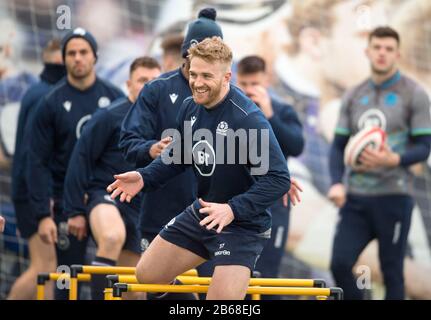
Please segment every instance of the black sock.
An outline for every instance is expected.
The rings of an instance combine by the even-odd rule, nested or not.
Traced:
[[[93,300],[104,300],[104,290],[107,286],[106,275],[102,274],[92,274],[91,277],[91,295]],[[96,256],[93,262],[92,261],[92,265],[97,266],[114,266],[116,265],[116,261],[106,258]]]
[[[194,294],[192,293],[180,293],[167,292],[163,293],[148,293],[147,296],[147,300],[197,300]],[[172,284],[180,285],[182,284],[177,278]]]

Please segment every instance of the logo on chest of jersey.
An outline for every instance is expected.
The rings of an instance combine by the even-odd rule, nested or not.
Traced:
[[[196,116],[192,116],[191,119],[191,126],[192,128],[195,122],[196,122],[197,118]]]
[[[213,148],[209,142],[205,140],[202,140],[194,144],[192,151],[193,157],[193,162],[196,169],[200,175],[205,176],[211,176],[214,172],[216,164],[216,159],[215,152]]]
[[[99,108],[104,108],[110,105],[111,101],[108,97],[104,96],[103,96],[99,98],[98,103]]]
[[[68,112],[71,110],[72,102],[67,100],[68,101],[64,101],[63,105],[64,109]]]
[[[176,104],[175,103],[178,97],[178,94],[174,93],[170,93],[172,94],[169,94],[169,96],[171,100],[172,104]]]
[[[92,116],[93,115],[89,114],[84,116],[78,121],[76,128],[75,135],[76,133],[76,138],[79,139],[85,125],[91,118]]]
[[[386,94],[384,98],[385,106],[388,107],[393,107],[397,104],[399,99],[397,94],[394,92],[390,92]]]
[[[216,134],[219,134],[225,136],[227,135],[228,126],[227,122],[223,121],[221,121],[218,125],[216,130]]]
[[[384,131],[386,131],[387,121],[385,114],[380,110],[378,109],[370,109],[366,111],[365,111],[360,117],[357,124],[358,128],[358,130],[361,130],[368,127],[378,127],[382,129]]]

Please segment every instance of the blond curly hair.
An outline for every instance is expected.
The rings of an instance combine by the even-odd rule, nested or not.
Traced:
[[[188,57],[191,61],[195,57],[200,58],[210,63],[219,62],[230,65],[232,62],[233,56],[232,51],[226,43],[219,37],[215,36],[211,38],[207,38],[199,43],[189,48],[188,53]]]

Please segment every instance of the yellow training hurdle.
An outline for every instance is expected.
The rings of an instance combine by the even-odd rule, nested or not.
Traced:
[[[37,300],[44,300],[45,286],[46,281],[56,281],[60,279],[69,280],[69,300],[77,300],[78,290],[78,282],[87,282],[91,280],[91,274],[117,274],[134,276],[136,269],[135,267],[122,267],[110,266],[112,267],[100,266],[72,265],[70,274],[66,273],[42,273],[38,275],[37,282]],[[194,268],[182,274],[182,276],[197,276],[197,272]]]
[[[258,289],[264,287],[266,287],[265,292],[254,292],[250,292],[253,300],[260,300],[260,294],[273,294],[266,292],[271,287],[293,287],[316,288],[325,288],[325,281],[318,279],[291,279],[269,278],[251,278],[249,284],[250,288]],[[139,284],[135,276],[125,275],[107,275],[108,282],[108,286],[105,290],[105,300],[116,300],[113,296],[113,289],[116,283],[133,284]],[[183,285],[176,285],[176,287],[184,287],[188,285],[196,289],[196,285],[202,286],[208,286],[211,282],[212,278],[208,277],[178,276],[177,278]],[[329,292],[325,291],[326,294],[322,294],[322,297],[326,297]],[[164,292],[162,291],[154,291],[157,292]]]
[[[205,285],[171,285],[149,284],[138,284],[116,283],[113,289],[113,300],[121,300],[122,294],[126,292],[166,292],[185,293],[189,292],[200,293],[207,293],[209,286]],[[315,288],[283,287],[275,287],[261,286],[259,287],[249,287],[247,290],[247,294],[283,295],[306,296],[315,296],[319,298],[324,297],[331,297],[337,300],[343,300],[343,290],[340,288]]]
[[[37,282],[37,300],[44,300],[45,294],[45,289],[46,281],[55,281],[64,279],[65,280],[69,280],[70,278],[70,274],[66,273],[41,273],[38,275]],[[78,274],[78,281],[81,282],[89,282],[91,279],[91,275],[89,274]]]
[[[111,267],[104,266],[82,265],[72,265],[71,268],[70,281],[69,300],[77,300],[78,288],[78,280],[77,276],[79,273],[88,274],[119,274],[134,275],[136,272],[136,267],[132,267],[110,266]],[[197,272],[194,268],[182,274],[185,276],[197,276]]]

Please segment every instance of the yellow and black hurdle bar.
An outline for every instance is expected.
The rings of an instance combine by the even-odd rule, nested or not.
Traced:
[[[70,281],[69,284],[69,300],[77,300],[78,294],[78,282],[89,282],[91,279],[91,274],[107,274],[134,275],[136,271],[136,267],[128,267],[112,266],[108,267],[104,266],[76,265],[72,265],[70,269],[70,274],[66,273],[40,273],[37,278],[37,300],[44,300],[45,286],[47,281],[55,281],[62,279]],[[197,276],[197,272],[195,269],[191,269],[183,274],[183,276]]]
[[[135,287],[144,291],[135,291],[133,286],[139,284],[135,276],[125,275],[108,275],[107,278],[108,286],[105,290],[105,300],[120,300],[123,292],[122,290],[120,296],[118,295],[120,291],[117,291],[117,297],[113,294],[115,286],[120,283],[124,285],[132,285],[133,287],[128,287],[127,292],[182,292],[206,293],[206,291],[181,291],[182,290],[193,290],[199,287],[207,289],[211,282],[212,278],[208,277],[184,276],[178,276],[177,279],[183,284],[179,285],[140,285],[140,287]],[[324,280],[318,279],[291,279],[269,278],[251,278],[249,284],[249,289],[264,288],[264,290],[253,290],[246,292],[252,296],[252,300],[260,300],[261,294],[272,294],[269,289],[280,287],[301,287],[311,289],[315,288],[318,289],[325,288],[326,284]],[[335,297],[338,291],[334,290],[332,292],[325,290],[327,291],[316,291],[316,296],[320,299],[326,299],[327,296]],[[175,291],[162,291],[166,288],[170,288]],[[291,291],[287,290],[285,294],[294,295]],[[182,287],[180,291],[176,291],[178,287]],[[159,289],[156,291],[151,291],[153,288]],[[341,291],[341,300],[342,298],[342,289]],[[280,295],[283,293],[275,293]],[[151,286],[147,288],[144,286]]]
[[[335,300],[343,300],[343,290],[337,287],[325,288],[303,287],[280,287],[258,286],[249,286],[247,290],[247,294],[256,295],[254,294],[277,295],[306,296],[315,296],[319,299],[326,298],[331,298]],[[209,286],[207,285],[171,285],[149,284],[138,284],[116,283],[113,286],[113,296],[112,300],[122,300],[122,294],[126,292],[166,292],[185,293],[189,292],[200,293],[207,293]],[[262,279],[254,279],[258,281]]]

